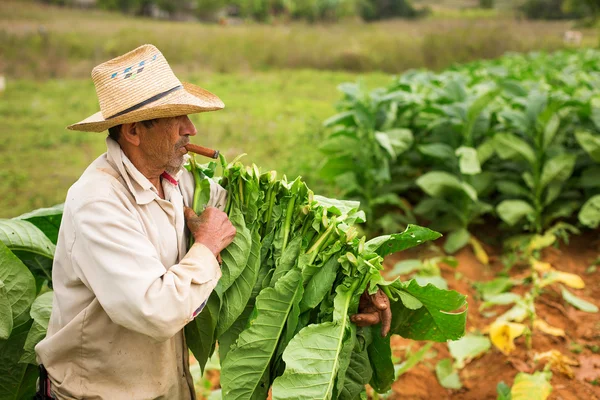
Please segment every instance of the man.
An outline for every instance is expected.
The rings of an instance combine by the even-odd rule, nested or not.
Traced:
[[[187,114],[223,109],[224,104],[217,96],[197,86],[181,82],[176,78],[162,54],[154,46],[144,45],[124,55],[99,65],[91,72],[102,111],[68,128],[74,130],[100,132],[108,129],[107,152],[93,162],[68,192],[53,267],[54,302],[47,336],[36,348],[38,362],[47,369],[49,388],[40,398],[73,399],[195,399],[192,379],[188,367],[188,353],[182,328],[199,313],[220,278],[219,253],[233,241],[236,231],[224,212],[226,191],[213,182],[209,207],[199,216],[184,206],[191,204],[194,185],[191,175],[182,168],[190,136],[196,135],[196,130]],[[369,314],[352,316],[357,324],[368,325],[379,322],[384,309],[373,307],[373,302],[361,300],[361,310]],[[188,251],[186,226],[196,242]],[[42,388],[47,379],[41,379]]]

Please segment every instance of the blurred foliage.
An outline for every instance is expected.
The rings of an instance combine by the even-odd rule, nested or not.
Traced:
[[[226,17],[237,17],[253,19],[259,22],[267,22],[274,18],[299,19],[311,22],[322,21],[336,21],[341,18],[351,16],[358,16],[367,21],[398,17],[414,18],[425,14],[415,9],[409,0],[97,0],[96,7],[107,10],[113,10],[129,14],[180,19],[185,16],[193,15],[202,20],[220,21]],[[45,3],[63,6],[81,6],[82,2],[75,0],[39,0]]]
[[[596,21],[600,12],[600,3],[596,0],[526,0],[523,4],[519,6],[519,10],[529,19],[547,19],[551,20],[566,19],[581,19],[586,18]]]
[[[495,0],[479,0],[479,4],[480,8],[487,9],[493,9],[495,5]]]
[[[449,233],[447,244],[451,253],[474,241],[471,232],[487,218],[497,218],[508,231],[527,231],[540,234],[558,221],[578,218],[582,224],[593,227],[600,221],[600,186],[594,178],[600,169],[600,100],[596,93],[600,87],[600,51],[584,50],[578,52],[534,53],[527,56],[512,54],[493,61],[482,61],[453,68],[440,74],[424,71],[411,71],[401,76],[390,85],[367,92],[358,84],[340,85],[344,97],[338,105],[339,113],[324,122],[331,132],[321,148],[327,156],[321,167],[322,177],[338,185],[349,197],[361,200],[366,212],[372,215],[371,231],[399,229],[387,222],[384,228],[377,216],[397,215],[396,224],[406,224],[415,214],[428,221],[432,229]]]

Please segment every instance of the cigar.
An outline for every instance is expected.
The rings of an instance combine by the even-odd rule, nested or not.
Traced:
[[[214,159],[218,159],[219,155],[219,152],[220,151],[189,143],[184,147],[190,152]]]

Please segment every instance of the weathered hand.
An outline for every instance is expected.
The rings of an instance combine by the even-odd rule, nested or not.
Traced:
[[[358,314],[351,316],[351,321],[361,327],[375,325],[381,322],[381,336],[384,337],[388,334],[391,326],[392,316],[390,304],[388,297],[381,289],[378,289],[377,294],[369,295],[367,289],[361,296],[359,306]]]
[[[196,242],[200,243],[206,246],[216,257],[220,259],[220,252],[232,242],[236,234],[236,230],[225,213],[214,207],[207,207],[203,213],[198,216],[190,207],[184,207],[184,216],[188,227]]]

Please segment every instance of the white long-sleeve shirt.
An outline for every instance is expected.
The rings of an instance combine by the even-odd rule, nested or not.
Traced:
[[[192,175],[182,170],[175,179],[166,176],[162,181],[165,199],[160,198],[156,189],[135,167],[113,140],[107,139],[107,152],[92,163],[68,192],[53,265],[54,301],[47,336],[36,348],[38,359],[48,370],[54,395],[59,399],[190,399],[195,397],[188,365],[188,352],[182,330],[209,296],[221,275],[219,264],[209,249],[197,243],[188,251],[183,206],[191,203],[194,185]],[[211,205],[222,209],[225,204],[225,191],[214,183],[211,187]]]

